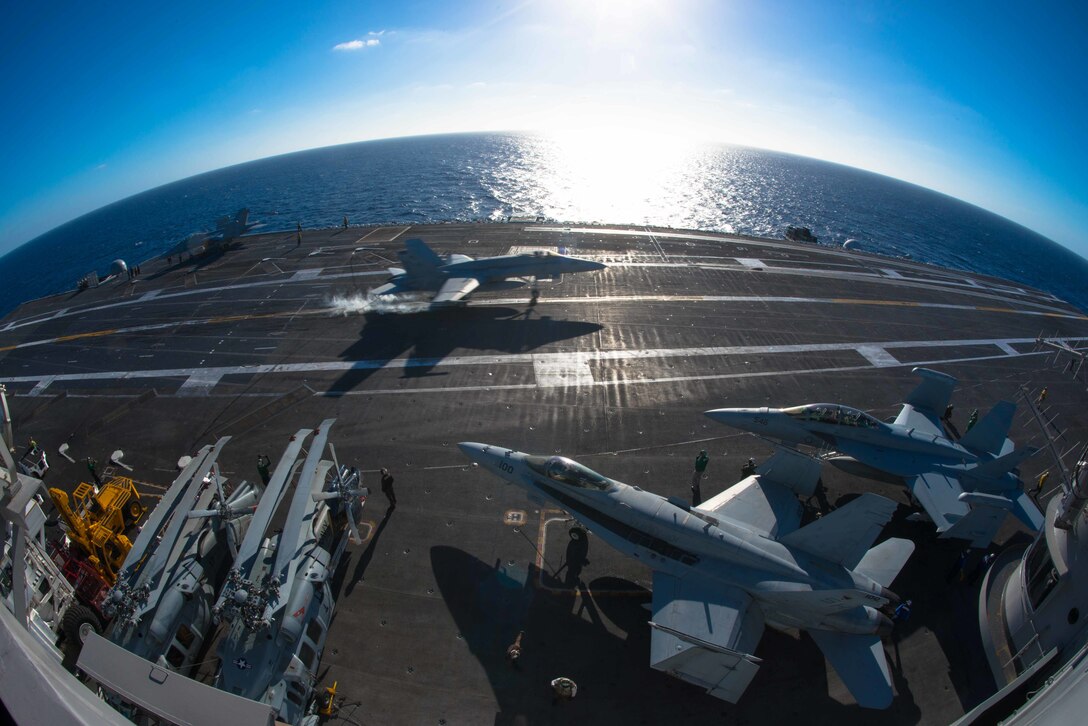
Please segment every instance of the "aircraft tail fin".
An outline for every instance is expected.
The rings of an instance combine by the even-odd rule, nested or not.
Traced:
[[[988,454],[994,456],[1000,456],[1004,450],[1007,434],[1010,428],[1016,407],[1014,403],[1006,401],[1000,401],[968,431],[960,438],[959,442],[963,447],[976,454]]]
[[[404,270],[413,281],[422,284],[436,282],[444,276],[437,270],[445,263],[440,256],[422,240],[413,238],[406,240],[404,250],[398,253],[399,258],[404,266]]]
[[[898,506],[887,498],[871,493],[865,493],[840,508],[800,529],[794,531],[779,539],[781,543],[823,558],[852,570],[858,565]]]
[[[916,367],[911,371],[920,377],[921,381],[909,395],[905,402],[917,410],[930,413],[938,417],[942,416],[951,398],[957,379],[947,374],[921,367]]]
[[[914,543],[907,539],[891,538],[868,550],[854,569],[859,573],[863,574],[884,587],[889,587],[892,582],[905,565],[915,548]]]

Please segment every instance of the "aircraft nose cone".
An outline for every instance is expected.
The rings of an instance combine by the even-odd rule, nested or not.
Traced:
[[[731,424],[744,419],[744,413],[742,409],[737,409],[724,408],[705,411],[703,414],[714,420],[726,424]]]
[[[492,456],[487,452],[491,447],[486,444],[471,442],[460,442],[458,446],[464,455],[478,464],[485,464]]]

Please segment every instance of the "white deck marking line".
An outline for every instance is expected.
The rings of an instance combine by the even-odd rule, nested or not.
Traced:
[[[159,296],[163,292],[163,288],[159,288],[147,292],[140,296],[139,301],[145,302],[153,299]]]
[[[897,306],[972,311],[1005,312],[1025,315],[1055,317],[1079,320],[1087,319],[1081,314],[1062,314],[982,306],[873,300],[761,296],[708,296],[700,295],[684,296],[638,295],[637,296],[565,297],[539,300],[537,304],[578,304],[600,302],[742,302],[777,303],[842,304]],[[11,346],[0,346],[0,351],[14,350],[58,343],[65,343],[84,339],[199,325],[301,315],[332,315],[331,310],[323,308],[302,312],[265,313],[254,315],[220,316],[208,318],[181,320],[72,334],[52,338],[29,341]],[[500,298],[467,302],[470,307],[488,307],[518,305],[526,303],[523,298]]]
[[[996,346],[1008,355],[1013,356],[1019,355],[1018,351],[1010,346],[1007,342],[999,342]]]
[[[873,365],[856,365],[807,369],[775,370],[726,374],[712,374],[655,378],[607,380],[595,381],[590,385],[597,387],[617,387],[633,385],[683,383],[788,376],[866,371],[874,370]],[[315,392],[314,396],[333,395],[387,395],[441,393],[456,393],[464,391],[513,389],[517,388],[536,389],[534,385],[520,386],[476,387],[447,387],[400,389],[364,389],[328,394]],[[1007,358],[1004,354],[1000,355],[964,358],[936,359],[899,364],[904,367],[927,366],[968,362],[976,362]],[[1046,351],[1019,354],[1024,357],[1046,355]]]
[[[533,360],[537,386],[547,387],[578,386],[592,384],[594,380],[587,359],[585,355],[576,353],[559,359],[553,358],[543,358]]]
[[[17,376],[4,379],[8,383],[35,383],[50,377],[55,381],[100,380],[155,378],[186,378],[190,388],[199,387],[206,381],[230,375],[273,374],[316,372],[339,372],[351,370],[401,369],[422,367],[530,364],[535,368],[539,365],[567,365],[574,355],[587,362],[666,358],[844,351],[857,351],[862,346],[885,349],[904,348],[932,348],[1035,343],[1035,338],[916,341],[892,341],[877,343],[827,343],[760,346],[734,346],[596,351],[582,351],[461,356],[450,356],[443,358],[401,358],[390,360],[331,361],[230,366],[95,372]],[[447,390],[496,390],[540,387],[535,384],[489,385]],[[658,379],[663,380],[697,380],[705,377],[692,378]],[[621,380],[616,383],[632,383],[640,381]],[[1069,338],[1069,340],[1088,340],[1088,338]],[[403,389],[408,392],[428,389]]]
[[[903,275],[902,275],[896,270],[888,268],[882,268],[881,271],[888,277],[898,279],[903,279]]]
[[[178,395],[189,396],[207,396],[223,375],[213,368],[206,368],[204,369],[195,369],[187,379],[181,386],[177,392]]]
[[[50,384],[55,380],[55,376],[47,376],[39,381],[31,390],[28,395],[31,396],[40,396]]]
[[[310,268],[296,271],[289,279],[293,282],[312,280],[320,276],[324,268]]]
[[[390,237],[388,241],[392,242],[398,237],[403,234],[411,228],[411,226],[406,226],[402,228],[396,234]]]
[[[741,258],[734,258],[739,263],[745,267],[755,269],[762,269],[766,267],[762,260],[755,258]]]
[[[868,360],[874,367],[894,367],[902,364],[898,360],[891,355],[882,347],[871,345],[858,345],[857,352]]]

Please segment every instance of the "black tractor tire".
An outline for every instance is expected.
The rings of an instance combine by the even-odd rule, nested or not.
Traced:
[[[63,616],[61,624],[61,629],[67,643],[78,650],[92,631],[100,635],[104,628],[99,616],[89,607],[80,603],[72,603]]]
[[[137,522],[143,514],[145,510],[141,503],[136,500],[132,500],[125,507],[126,514],[125,521],[127,526],[131,526]]]

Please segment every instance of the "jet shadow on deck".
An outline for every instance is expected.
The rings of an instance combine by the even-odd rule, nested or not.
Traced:
[[[556,319],[545,316],[530,317],[513,308],[466,307],[409,314],[370,315],[357,340],[339,355],[344,360],[366,362],[358,367],[349,369],[330,386],[326,395],[341,395],[353,389],[387,364],[408,352],[408,356],[402,375],[403,379],[445,374],[432,370],[454,351],[463,350],[505,353],[521,353],[533,351],[545,345],[598,332],[603,326],[595,323]]]

